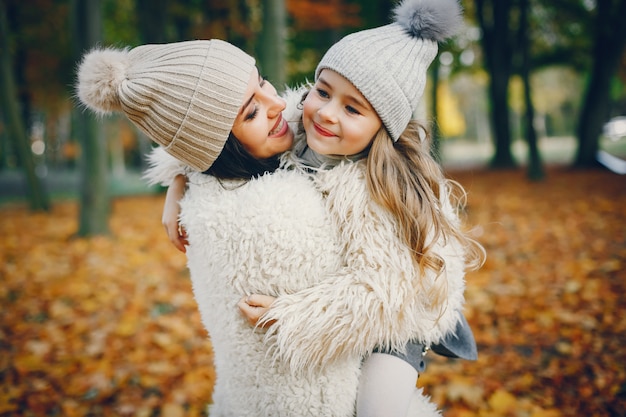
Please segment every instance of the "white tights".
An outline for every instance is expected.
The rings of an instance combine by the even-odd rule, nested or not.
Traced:
[[[362,371],[359,383],[357,401],[357,417],[406,417],[409,411],[409,407],[415,392],[418,373],[416,369],[405,361],[395,356],[383,353],[374,353],[365,360],[362,366]]]

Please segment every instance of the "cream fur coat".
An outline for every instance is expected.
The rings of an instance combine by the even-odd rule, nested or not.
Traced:
[[[389,215],[369,199],[364,178],[364,162],[348,163],[310,177],[301,171],[288,153],[286,159],[296,169],[284,170],[241,184],[226,183],[226,188],[213,178],[186,170],[160,149],[153,152],[147,176],[151,182],[167,184],[178,173],[187,173],[190,185],[181,204],[181,222],[189,234],[188,261],[195,297],[214,349],[217,378],[210,417],[281,416],[353,416],[361,360],[377,345],[386,344],[401,349],[407,339],[416,338],[428,344],[439,341],[445,333],[453,330],[463,305],[464,277],[463,249],[451,242],[438,248],[446,261],[445,279],[448,289],[447,308],[442,311],[430,309],[428,299],[418,286],[409,251],[396,236],[393,222]],[[278,320],[267,332],[252,329],[241,316],[236,305],[239,299],[250,292],[277,296],[266,318]],[[435,407],[416,389],[411,416],[439,415]],[[443,204],[447,215],[456,216],[449,204]]]

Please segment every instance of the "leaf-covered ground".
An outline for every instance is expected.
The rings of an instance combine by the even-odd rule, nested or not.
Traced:
[[[75,238],[78,208],[74,202],[56,203],[51,214],[31,214],[22,206],[0,206],[0,416],[202,416],[215,379],[211,349],[194,302],[183,255],[170,245],[160,224],[163,196],[140,196],[115,200],[111,224],[112,236],[87,239]],[[468,275],[467,313],[479,346],[479,360],[474,362],[452,360],[428,355],[429,365],[418,383],[443,407],[445,417],[496,416],[534,417],[605,416],[626,416],[626,186],[626,178],[603,171],[575,171],[551,169],[544,183],[528,183],[522,171],[452,173],[469,190],[468,218],[489,254],[485,267]]]

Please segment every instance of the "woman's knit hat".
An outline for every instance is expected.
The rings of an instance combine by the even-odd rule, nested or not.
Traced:
[[[394,22],[385,26],[358,32],[348,35],[332,46],[323,57],[317,67],[315,75],[316,80],[323,69],[331,69],[345,77],[359,90],[375,109],[393,140],[397,140],[406,127],[416,109],[425,87],[427,76],[427,70],[437,53],[438,44],[456,33],[462,27],[462,10],[457,0],[404,0],[394,10]]]
[[[109,48],[92,50],[84,56],[78,70],[77,94],[81,102],[96,113],[103,115],[115,111],[123,111],[130,120],[152,140],[162,146],[167,152],[196,170],[203,171],[209,168],[222,151],[242,103],[255,63],[253,58],[235,46],[224,41],[213,39],[164,44],[144,45],[129,50]]]

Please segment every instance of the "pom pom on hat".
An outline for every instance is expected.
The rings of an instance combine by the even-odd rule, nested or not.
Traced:
[[[462,26],[462,9],[456,0],[405,0],[394,9],[394,20],[403,27],[413,36],[417,38],[429,39],[436,42],[442,42],[454,35],[456,35]]]
[[[114,111],[122,111],[121,107],[119,91],[122,83],[126,77],[126,73],[129,63],[127,49],[122,50],[110,49],[95,49],[86,54],[79,65],[78,74],[77,95],[81,102],[97,114],[108,114]]]
[[[413,115],[423,94],[426,83],[428,68],[438,52],[438,44],[454,34],[462,25],[461,8],[457,0],[404,0],[394,10],[394,23],[350,34],[346,36],[331,47],[322,58],[315,72],[316,80],[323,69],[330,69],[340,74],[350,81],[363,95],[376,111],[391,138],[396,141],[406,128]]]
[[[214,39],[161,44],[142,45],[131,49],[95,49],[85,55],[79,66],[76,93],[83,104],[97,114],[104,115],[114,111],[120,111],[153,141],[179,160],[197,171],[205,171],[210,167],[221,152],[228,138],[241,105],[251,76],[255,68],[255,59],[228,42]]]

